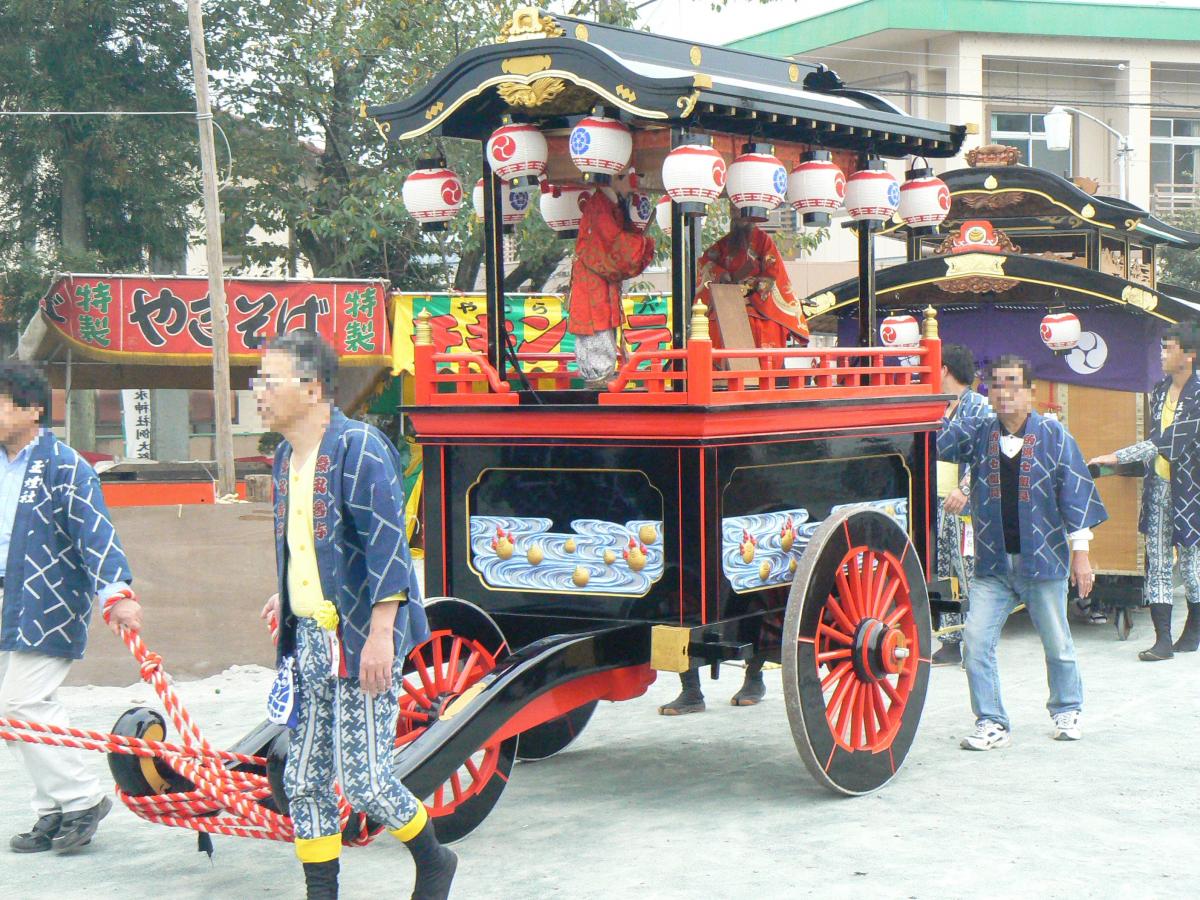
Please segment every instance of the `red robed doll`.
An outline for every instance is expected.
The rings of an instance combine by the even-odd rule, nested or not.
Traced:
[[[621,207],[602,189],[596,191],[584,202],[575,251],[571,279],[568,331],[576,335],[590,335],[617,328],[622,324],[621,286],[624,281],[641,273],[652,260],[655,246],[654,239],[636,231],[628,221]]]
[[[801,305],[793,293],[789,277],[780,254],[770,236],[749,221],[734,218],[730,233],[711,245],[701,258],[696,299],[701,300],[709,307],[710,329],[714,347],[723,347],[718,325],[713,311],[709,283],[741,283],[750,287],[745,299],[750,324],[757,348],[784,348],[789,333],[795,334],[802,343],[807,343],[809,331],[805,315]]]

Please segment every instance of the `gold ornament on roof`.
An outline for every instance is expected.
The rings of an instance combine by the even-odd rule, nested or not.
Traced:
[[[533,55],[528,56],[509,58],[504,59],[501,63],[501,70],[507,74],[526,76],[548,69],[552,64],[552,58],[548,55]]]
[[[516,41],[562,37],[565,32],[551,16],[542,14],[538,8],[531,6],[521,6],[514,11],[510,19],[501,28],[496,43],[503,43]]]
[[[533,108],[543,105],[556,97],[565,90],[566,84],[562,79],[553,77],[545,77],[537,79],[528,85],[516,82],[506,82],[499,85],[497,91],[500,97],[511,106],[520,106]]]

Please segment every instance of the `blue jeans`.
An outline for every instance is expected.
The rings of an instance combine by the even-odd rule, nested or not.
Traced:
[[[977,575],[971,584],[969,609],[964,634],[964,656],[972,708],[977,721],[990,720],[1009,728],[1011,724],[1003,707],[996,652],[1002,629],[1012,609],[1019,603],[1025,604],[1044,648],[1050,694],[1047,708],[1052,716],[1064,712],[1081,710],[1082,685],[1066,611],[1067,579],[1036,580],[1019,575],[1020,555],[1010,555],[1008,572],[1003,576]]]

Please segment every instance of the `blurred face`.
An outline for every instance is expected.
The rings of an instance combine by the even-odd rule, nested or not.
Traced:
[[[1013,416],[1026,415],[1032,410],[1033,400],[1032,386],[1024,384],[1024,373],[1020,367],[994,369],[989,379],[989,402],[1000,416]]]
[[[41,407],[22,407],[15,404],[8,395],[0,392],[0,443],[11,452],[19,451],[28,440],[30,432],[38,427],[42,414]],[[19,442],[21,446],[14,446]]]
[[[258,376],[252,380],[251,386],[254,392],[259,413],[267,427],[274,431],[284,431],[292,424],[302,419],[316,403],[321,402],[321,388],[313,379],[297,375],[292,355],[279,351],[267,351],[263,357]]]
[[[1187,374],[1193,370],[1194,354],[1185,352],[1178,342],[1172,339],[1165,339],[1162,344],[1161,357],[1163,370],[1166,375]]]

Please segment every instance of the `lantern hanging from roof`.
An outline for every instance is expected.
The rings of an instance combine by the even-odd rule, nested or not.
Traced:
[[[670,236],[672,231],[672,201],[669,195],[663,195],[656,204],[655,209],[655,219],[658,226],[666,236]]]
[[[678,204],[685,215],[702,215],[709,204],[719,196],[726,184],[727,166],[721,154],[711,146],[699,143],[690,143],[675,148],[667,155],[662,168],[662,180],[668,196]]]
[[[585,180],[599,184],[607,184],[628,167],[632,156],[633,143],[631,130],[617,119],[599,115],[592,115],[584,118],[572,130],[568,146],[572,161],[585,176]]]
[[[454,218],[463,204],[463,190],[461,182],[457,175],[445,166],[445,159],[429,159],[418,162],[419,167],[406,178],[402,186],[402,200],[410,215],[418,221],[423,229],[429,231],[444,230],[447,222]]]
[[[818,150],[804,153],[799,164],[793,169],[788,181],[787,198],[795,210],[803,214],[804,225],[824,227],[830,224],[830,212],[842,208],[846,193],[846,179],[844,173],[832,160],[832,154],[828,151]]]
[[[883,346],[900,348],[917,346],[920,341],[920,328],[917,319],[910,315],[887,316],[880,324],[880,338]]]
[[[634,191],[628,195],[627,208],[630,221],[638,231],[645,231],[655,214],[655,203],[649,194]]]
[[[788,177],[785,166],[772,154],[770,144],[745,144],[741,153],[728,168],[727,189],[731,202],[739,211],[740,217],[754,221],[765,221],[771,211],[780,206],[784,201],[788,185]]]
[[[543,186],[539,204],[541,213],[548,226],[556,232],[558,238],[575,238],[578,233],[578,227],[582,217],[582,208],[591,191],[585,187],[574,185],[564,186]]]
[[[1081,323],[1075,314],[1067,312],[1065,313],[1048,313],[1041,321],[1040,332],[1041,338],[1045,345],[1057,355],[1062,355],[1075,348],[1079,341],[1081,334]]]
[[[898,213],[907,225],[913,228],[933,230],[948,216],[951,204],[950,192],[945,182],[934,174],[932,169],[927,167],[914,167],[907,172],[904,184],[900,186],[900,195]]]
[[[520,189],[533,190],[537,188],[539,180],[546,170],[548,154],[547,141],[538,128],[528,123],[512,123],[503,125],[492,133],[486,144],[486,157],[489,165],[494,173],[512,186]]]
[[[502,209],[501,214],[503,232],[508,233],[525,217],[532,205],[529,194],[522,189],[517,189],[508,184],[501,184],[500,189]],[[476,220],[482,222],[485,217],[485,180],[481,177],[476,183],[471,196]]]
[[[485,217],[484,208],[484,178],[479,178],[474,187],[472,194],[472,204],[475,217],[478,222],[483,222]]]
[[[896,178],[885,168],[882,160],[876,158],[868,161],[867,167],[851,174],[847,180],[845,205],[851,218],[862,222],[885,222],[892,218],[900,202],[900,189]]]

